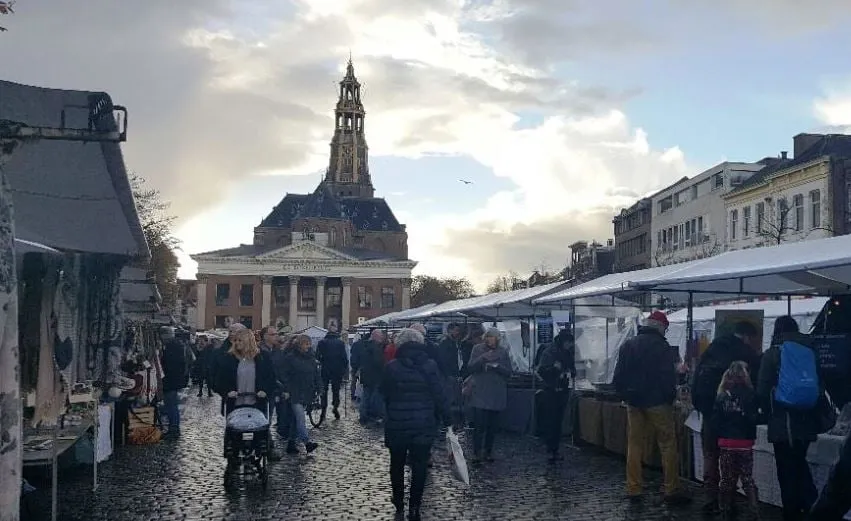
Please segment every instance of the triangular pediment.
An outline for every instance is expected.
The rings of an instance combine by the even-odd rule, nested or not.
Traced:
[[[320,245],[314,242],[301,242],[261,254],[257,257],[268,260],[307,260],[318,261],[325,260],[342,261],[340,260],[352,261],[357,259],[331,248]]]

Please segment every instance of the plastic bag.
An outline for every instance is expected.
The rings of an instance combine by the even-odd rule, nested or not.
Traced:
[[[229,429],[240,431],[253,431],[265,428],[269,426],[269,421],[263,413],[257,409],[252,407],[244,407],[236,409],[229,413],[226,420],[226,424]]]
[[[467,463],[457,435],[452,428],[448,428],[446,436],[447,450],[451,460],[454,476],[460,481],[467,485],[471,483]]]

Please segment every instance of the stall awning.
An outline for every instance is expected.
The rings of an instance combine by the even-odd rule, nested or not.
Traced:
[[[149,252],[135,207],[131,189],[119,144],[114,142],[98,142],[88,143],[53,140],[29,140],[18,146],[9,156],[4,167],[14,205],[16,238],[65,251],[149,256]],[[49,89],[0,81],[0,123],[22,124],[33,127],[84,129],[89,126],[88,104],[93,95],[108,99],[106,94],[71,90]]]
[[[437,304],[428,304],[415,308],[396,312],[392,312],[366,321],[358,325],[357,327],[363,327],[372,326],[380,324],[391,324],[399,322],[406,321],[408,316],[415,315],[428,309],[432,308]]]
[[[652,277],[631,278],[628,285],[631,290],[650,290],[655,292],[686,293],[690,292],[715,295],[727,294],[776,295],[831,295],[851,292],[851,236],[841,236],[831,238],[790,243],[768,247],[729,251],[714,257],[680,265],[681,269],[671,273],[661,273]]]
[[[552,284],[517,290],[490,294],[447,302],[408,317],[411,320],[421,320],[442,317],[460,317],[467,316],[491,319],[506,319],[531,317],[538,311],[532,302],[542,296],[547,295],[565,286],[566,282],[557,282]]]

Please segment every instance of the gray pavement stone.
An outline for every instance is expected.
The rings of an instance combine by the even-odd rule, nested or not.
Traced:
[[[364,428],[357,423],[353,407],[341,421],[330,420],[313,434],[321,447],[312,455],[286,456],[280,461],[270,463],[269,489],[263,492],[258,483],[240,483],[229,493],[223,486],[222,434],[224,421],[218,412],[218,399],[192,398],[183,418],[183,438],[153,446],[119,448],[111,461],[102,465],[98,492],[92,494],[88,474],[64,476],[60,483],[61,520],[66,521],[179,521],[224,520],[232,521],[301,520],[329,521],[394,519],[389,492],[388,457],[380,428]],[[556,466],[547,464],[543,448],[534,438],[504,435],[497,438],[496,462],[471,471],[472,484],[468,489],[453,479],[445,451],[436,451],[424,498],[423,515],[425,520],[598,521],[690,520],[699,518],[697,503],[685,509],[669,509],[660,501],[658,473],[646,471],[648,498],[639,506],[630,505],[624,498],[624,463],[620,459],[591,450],[565,450],[565,461]],[[777,509],[765,506],[762,520],[780,519]],[[39,490],[42,505],[49,509],[49,491]]]

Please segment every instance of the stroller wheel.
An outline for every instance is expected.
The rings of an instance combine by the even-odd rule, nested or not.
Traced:
[[[321,407],[316,407],[309,409],[308,414],[309,420],[312,426],[317,428],[321,426],[325,419],[326,413]]]

